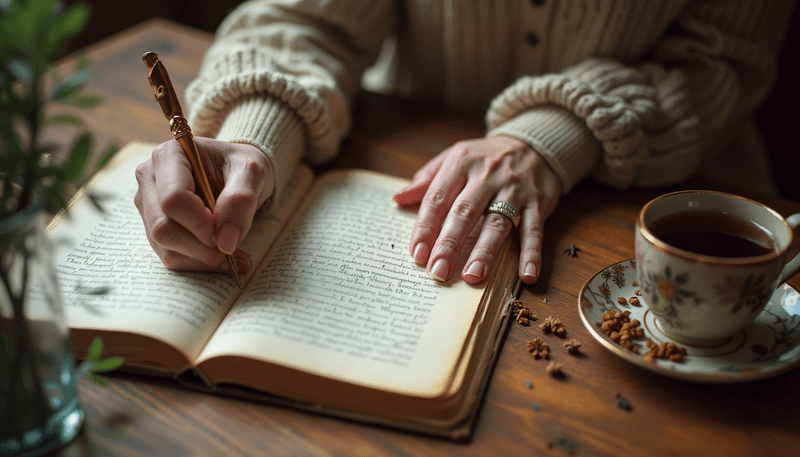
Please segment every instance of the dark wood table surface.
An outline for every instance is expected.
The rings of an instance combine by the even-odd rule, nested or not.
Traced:
[[[678,381],[644,370],[615,356],[596,342],[580,321],[577,298],[583,284],[597,271],[617,261],[633,258],[634,217],[641,206],[656,195],[679,188],[729,189],[698,178],[673,189],[619,192],[586,182],[564,198],[546,224],[543,275],[536,285],[523,287],[520,299],[540,316],[556,316],[564,322],[571,337],[582,341],[582,357],[560,357],[566,377],[558,379],[545,374],[545,362],[534,360],[525,349],[526,342],[542,332],[535,326],[512,325],[496,366],[471,443],[461,444],[277,407],[192,392],[165,381],[119,374],[109,376],[109,385],[103,388],[83,379],[80,383],[80,396],[88,421],[77,440],[60,451],[62,455],[529,455],[688,456],[800,456],[800,368],[769,379],[739,384],[711,385]],[[146,80],[146,70],[140,58],[145,51],[156,51],[167,64],[173,83],[181,94],[196,72],[213,35],[155,18],[84,49],[97,73],[87,90],[104,98],[103,104],[82,114],[88,128],[98,136],[97,148],[115,141],[121,145],[135,139],[159,142],[172,139]],[[457,140],[484,136],[483,120],[453,113],[429,104],[367,94],[357,103],[355,128],[333,166],[358,166],[409,177],[428,159]],[[800,212],[800,204],[789,200],[748,195],[769,205],[784,215]],[[619,393],[631,403],[631,411],[621,409],[614,398]],[[581,249],[576,259],[562,254],[572,243]],[[55,129],[49,133],[56,139],[71,138],[68,131]],[[69,56],[62,61],[66,69],[75,56]],[[800,241],[794,241],[793,254],[800,249]],[[800,286],[799,275],[789,282]]]

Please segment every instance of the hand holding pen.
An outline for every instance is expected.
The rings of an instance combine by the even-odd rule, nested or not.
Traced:
[[[194,138],[185,120],[176,95],[165,69],[155,53],[148,53],[142,57],[149,70],[149,78],[153,92],[177,140],[163,143],[155,148],[151,159],[140,165],[137,171],[138,190],[134,201],[143,219],[148,239],[154,250],[168,268],[177,270],[206,271],[218,270],[222,265],[236,277],[238,273],[247,274],[252,265],[246,254],[237,248],[249,229],[255,212],[272,193],[274,185],[270,164],[263,152],[251,145],[224,142],[201,137]],[[215,201],[214,189],[222,189]]]

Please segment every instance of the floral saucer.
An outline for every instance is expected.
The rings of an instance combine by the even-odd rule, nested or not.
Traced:
[[[637,293],[639,288],[636,284],[636,260],[626,260],[609,266],[595,274],[585,283],[578,296],[579,311],[584,324],[601,344],[618,356],[645,369],[673,378],[703,383],[735,383],[767,378],[786,372],[800,364],[800,293],[793,287],[785,284],[776,289],[762,313],[747,327],[721,343],[711,346],[694,346],[671,339],[660,330],[658,322],[642,298]],[[633,340],[635,344],[641,346],[639,355],[612,341],[610,337],[601,332],[602,314],[609,310],[630,311],[630,319],[639,319],[645,332],[645,338]],[[647,350],[644,343],[649,338],[655,343],[672,342],[686,349],[687,353],[682,362],[675,362],[665,359],[658,359],[653,363],[643,361],[640,354]],[[630,297],[639,298],[638,307],[630,303]],[[625,298],[624,304],[617,303],[619,297]]]

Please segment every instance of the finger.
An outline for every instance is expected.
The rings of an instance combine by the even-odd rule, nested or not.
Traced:
[[[442,281],[448,280],[451,276],[467,237],[481,217],[491,197],[496,192],[487,183],[479,179],[469,181],[450,207],[445,220],[431,252],[431,256],[428,262],[428,273],[435,279]]]
[[[206,246],[181,225],[175,222],[162,211],[157,192],[153,189],[154,183],[152,168],[152,164],[148,163],[137,168],[137,178],[140,188],[135,200],[144,223],[147,237],[156,252],[167,267],[173,269],[180,269],[186,266],[184,261],[172,262],[173,252],[191,258],[204,265],[206,270],[210,268],[217,268],[225,259],[224,255],[217,250],[216,246],[212,247]]]
[[[225,256],[223,262],[216,267],[212,268],[190,257],[186,256],[174,251],[165,251],[162,260],[165,266],[173,270],[182,271],[188,271],[207,272],[211,271],[218,272],[230,273],[230,267]],[[237,250],[233,255],[237,268],[238,273],[242,275],[246,275],[250,273],[252,266],[252,261],[248,255],[241,250]]]
[[[426,192],[420,204],[420,208],[412,232],[410,246],[411,254],[416,263],[423,265],[429,264],[429,257],[436,242],[451,205],[466,184],[466,175],[455,163],[449,173],[438,173]],[[441,273],[441,266],[437,272]],[[430,267],[427,272],[431,274]]]
[[[519,276],[522,281],[527,284],[532,284],[538,281],[541,270],[542,261],[543,229],[545,218],[538,206],[530,207],[523,211],[520,229],[521,248],[520,257]]]
[[[399,206],[411,206],[420,204],[428,188],[441,167],[446,156],[444,152],[439,154],[416,172],[410,184],[396,193],[392,198]]]
[[[245,235],[250,229],[255,214],[261,201],[259,197],[267,189],[273,189],[272,176],[264,167],[262,162],[232,159],[231,167],[226,177],[225,186],[218,197],[214,215],[217,233],[216,237],[218,249],[224,253],[233,253],[238,247]]]
[[[498,254],[505,240],[513,229],[513,222],[506,216],[496,213],[488,213],[484,219],[478,239],[462,272],[462,277],[467,283],[476,285],[485,280],[494,265]],[[517,208],[516,202],[512,196],[513,190],[507,190],[500,193],[495,197],[494,201],[504,201]]]
[[[178,141],[169,141],[154,149],[152,158],[155,186],[158,195],[158,199],[152,203],[159,207],[164,216],[180,226],[194,238],[208,247],[216,247],[213,216],[202,200],[195,192],[195,184],[190,165]]]

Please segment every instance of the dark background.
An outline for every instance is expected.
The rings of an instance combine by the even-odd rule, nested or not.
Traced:
[[[794,44],[800,42],[798,35],[798,15],[795,13],[780,59],[780,72],[773,91],[758,113],[757,119],[772,159],[774,173],[782,196],[800,202],[800,148],[796,139],[800,134],[799,116],[797,106],[800,101],[800,78],[796,63],[799,54]],[[240,0],[138,0],[134,1],[120,0],[67,0],[66,4],[82,3],[89,5],[92,10],[92,17],[84,32],[71,42],[71,49],[78,49],[154,16],[162,17],[191,26],[213,32],[228,12],[238,4]]]

